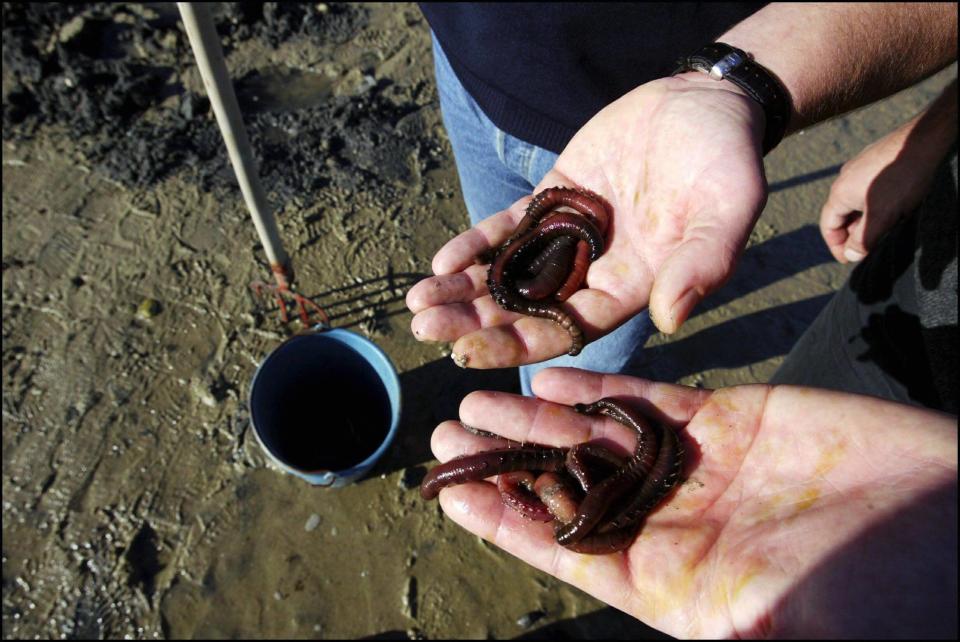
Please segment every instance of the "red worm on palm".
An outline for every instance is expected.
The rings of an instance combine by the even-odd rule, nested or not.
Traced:
[[[421,497],[433,500],[445,487],[498,476],[497,484],[503,503],[534,521],[554,521],[556,543],[574,551],[587,554],[605,554],[620,551],[630,546],[639,532],[646,515],[655,508],[677,483],[684,451],[676,433],[670,428],[651,421],[614,399],[602,399],[592,404],[578,404],[574,410],[587,415],[603,414],[634,430],[638,437],[631,457],[621,457],[597,442],[586,442],[570,448],[555,448],[528,444],[462,456],[435,467],[425,477],[421,485]]]
[[[492,260],[488,275],[487,285],[494,300],[505,309],[519,313],[552,319],[571,334],[570,356],[578,354],[584,345],[583,333],[577,322],[556,303],[567,299],[582,286],[591,261],[598,259],[605,249],[604,235],[609,223],[609,214],[600,199],[587,191],[573,188],[553,187],[538,193],[528,206],[525,215],[511,236],[499,249]],[[558,211],[563,206],[575,212]]]

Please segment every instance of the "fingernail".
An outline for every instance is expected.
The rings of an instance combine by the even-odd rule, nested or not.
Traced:
[[[655,312],[654,307],[648,308],[649,316],[651,320],[657,329],[661,332],[666,332],[660,322],[659,316]]]
[[[848,261],[853,262],[858,262],[864,258],[865,254],[859,252],[850,248],[846,248],[844,251],[844,256]]]
[[[700,298],[695,288],[692,288],[682,295],[677,300],[670,309],[670,322],[672,326],[671,332],[676,331],[685,320]]]

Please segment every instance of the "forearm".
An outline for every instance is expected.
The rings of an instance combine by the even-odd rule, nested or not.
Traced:
[[[935,163],[939,162],[956,140],[958,131],[958,110],[957,83],[956,78],[947,86],[936,100],[926,109],[901,127],[900,131],[908,145],[924,156],[932,158]]]
[[[928,184],[940,163],[955,143],[957,136],[957,84],[955,79],[944,90],[937,99],[919,114],[902,125],[888,135],[889,142],[888,147],[897,154],[889,161],[899,163],[905,167],[909,167],[912,175],[924,178],[924,185]],[[867,149],[885,144],[882,140]]]
[[[768,5],[721,36],[718,40],[747,51],[760,64],[775,74],[791,94],[792,110],[788,132],[792,132],[887,96],[913,84],[944,67],[957,57],[957,5],[953,3],[926,4],[874,3],[779,3]]]

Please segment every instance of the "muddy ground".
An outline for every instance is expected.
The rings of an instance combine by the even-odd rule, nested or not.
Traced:
[[[273,308],[254,299],[247,284],[268,275],[261,249],[232,176],[172,4],[5,7],[3,43],[3,457],[2,630],[4,638],[199,637],[383,638],[644,637],[656,632],[464,533],[418,496],[417,483],[431,461],[428,436],[472,388],[518,389],[514,371],[459,371],[444,346],[416,342],[402,297],[428,270],[433,252],[468,223],[432,83],[428,27],[413,4],[217,5],[218,24],[280,227],[303,289],[328,310],[335,324],[365,334],[385,349],[401,374],[404,414],[395,446],[366,480],[341,490],[320,490],[269,467],[250,433],[245,398],[254,367],[298,324],[281,325]],[[844,160],[918,110],[956,73],[954,68],[883,102],[792,137],[767,158],[770,200],[734,280],[703,304],[678,335],[650,339],[650,377],[712,387],[765,380],[847,274],[827,253],[814,224],[833,177]]]

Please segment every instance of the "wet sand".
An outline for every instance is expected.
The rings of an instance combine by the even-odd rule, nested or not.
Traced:
[[[429,269],[433,251],[468,225],[450,149],[440,121],[426,24],[415,5],[312,5],[308,30],[278,12],[267,20],[229,22],[227,52],[287,249],[292,256],[301,288],[327,309],[334,324],[368,335],[390,355],[402,378],[404,415],[394,447],[365,481],[334,491],[314,488],[269,466],[250,432],[245,398],[255,366],[299,323],[281,324],[272,306],[255,300],[247,284],[269,276],[253,226],[234,186],[215,130],[183,37],[160,5],[123,5],[61,11],[47,25],[48,61],[59,43],[68,61],[83,55],[114,65],[53,73],[8,64],[5,30],[3,182],[3,637],[200,637],[383,638],[648,637],[658,633],[464,532],[418,495],[417,484],[430,463],[429,436],[437,422],[455,417],[460,399],[471,389],[517,390],[515,371],[464,371],[453,366],[447,346],[416,342],[402,297]],[[956,72],[953,68],[887,100],[791,137],[765,160],[771,195],[736,275],[675,335],[650,340],[650,378],[711,387],[766,380],[848,272],[828,255],[815,224],[832,179],[845,159],[919,110]],[[58,82],[92,79],[92,70],[130,81],[125,94],[144,101],[118,107],[103,94],[100,106],[55,100]],[[35,87],[45,113],[16,92],[23,82]],[[336,411],[317,407],[316,423],[329,422]]]

